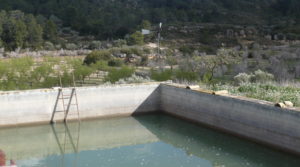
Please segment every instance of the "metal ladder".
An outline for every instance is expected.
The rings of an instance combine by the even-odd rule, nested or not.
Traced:
[[[73,76],[73,86],[71,89],[71,93],[69,94],[64,94],[64,90],[70,91],[70,88],[63,88],[62,85],[61,77],[59,77],[60,81],[60,88],[58,89],[58,93],[55,104],[50,123],[52,124],[55,123],[54,118],[56,113],[63,112],[64,112],[64,120],[63,120],[66,124],[67,120],[67,116],[68,117],[71,106],[76,106],[77,116],[78,121],[80,122],[80,115],[79,111],[77,94],[76,90],[76,86],[74,77],[74,73]],[[58,110],[58,106],[59,101],[61,101],[63,110]],[[72,100],[76,102],[72,104]],[[76,100],[73,100],[74,99]]]

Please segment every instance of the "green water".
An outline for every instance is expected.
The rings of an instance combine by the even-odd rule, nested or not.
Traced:
[[[6,155],[7,164],[9,164],[9,160],[14,160],[19,167],[71,167],[75,166],[80,167],[136,167],[140,166],[151,167],[299,167],[300,162],[300,158],[282,153],[265,147],[224,134],[164,115],[149,115],[144,116],[88,121],[79,123],[71,123],[66,126],[62,124],[58,124],[54,126],[47,125],[31,127],[0,129],[0,148]]]

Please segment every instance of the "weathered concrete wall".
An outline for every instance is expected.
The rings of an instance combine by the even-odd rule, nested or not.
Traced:
[[[159,109],[159,95],[158,84],[155,83],[151,84],[125,85],[90,87],[77,88],[77,93],[79,104],[80,118],[89,118],[105,116],[124,115],[130,115],[136,113],[158,111]],[[52,89],[42,89],[40,90],[16,91],[0,92],[0,126],[10,126],[20,124],[44,122],[49,122],[51,118],[52,113],[58,93],[58,90]],[[76,110],[76,106],[72,106],[68,119],[77,118]],[[57,113],[54,120],[61,120],[63,117],[63,113]],[[62,110],[62,104],[60,100],[58,110]],[[64,91],[65,95],[70,93]]]
[[[189,90],[167,85],[161,85],[161,109],[167,113],[213,127],[260,142],[300,154],[300,112],[292,110],[277,108],[273,106],[231,97],[219,96],[214,95],[197,91]]]
[[[151,84],[125,85],[90,87],[77,88],[80,113],[81,118],[89,118],[109,116],[131,115],[131,114],[155,111],[161,111],[213,127],[260,142],[300,154],[300,111],[278,108],[258,100],[248,100],[226,96],[218,96],[207,93],[179,88],[174,86],[163,84],[153,83]],[[53,89],[45,89],[43,90],[35,90],[15,92],[0,92],[0,126],[4,126],[30,123],[49,122],[51,117],[58,91]],[[69,118],[73,119],[77,117],[75,110],[71,108]],[[58,113],[61,115],[56,115],[56,120],[61,120],[63,117],[63,113]]]

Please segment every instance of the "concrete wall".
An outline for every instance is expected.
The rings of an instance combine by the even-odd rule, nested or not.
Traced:
[[[127,115],[156,111],[160,111],[199,123],[213,127],[260,142],[300,154],[300,111],[292,110],[278,108],[258,100],[251,101],[227,96],[217,96],[202,92],[184,89],[169,85],[163,84],[153,83],[151,84],[87,87],[79,88],[77,90],[79,104],[80,118],[88,118]],[[41,90],[34,90],[15,92],[0,92],[0,126],[11,126],[20,124],[44,122],[49,122],[51,117],[58,91],[53,89],[45,89]],[[77,117],[74,108],[71,108],[70,116],[71,120]],[[54,119],[59,120],[63,119],[63,112]]]
[[[214,95],[197,91],[189,90],[167,85],[161,85],[161,109],[167,113],[186,119],[187,119],[232,133],[241,136],[249,138],[256,141],[300,154],[300,112],[292,110],[277,108],[276,107],[258,102],[253,102],[241,99],[230,97]]]
[[[89,118],[105,116],[124,115],[130,115],[136,113],[158,111],[159,109],[159,95],[158,84],[155,83],[151,84],[130,85],[114,86],[84,87],[76,89],[79,103],[80,118]],[[40,90],[16,91],[0,92],[0,126],[12,126],[20,124],[44,122],[50,122],[52,111],[53,111],[58,92],[58,90],[52,89],[42,89]],[[69,119],[77,118],[76,108],[73,105],[70,110]],[[61,120],[63,117],[63,113],[57,113],[54,120]],[[60,100],[58,110],[62,110],[62,104]],[[64,94],[69,94],[67,90]]]

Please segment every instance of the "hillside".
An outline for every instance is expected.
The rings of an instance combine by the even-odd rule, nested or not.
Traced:
[[[35,15],[42,15],[48,18],[55,17],[57,22],[78,31],[83,35],[95,35],[98,39],[117,38],[122,38],[127,34],[135,31],[138,25],[144,20],[148,20],[153,23],[163,22],[168,24],[173,23],[189,22],[206,23],[239,24],[237,25],[283,25],[285,26],[299,24],[300,12],[297,7],[300,7],[300,1],[296,0],[87,0],[13,0],[1,0],[1,4],[0,9],[9,10],[20,10],[26,13],[31,13]]]

